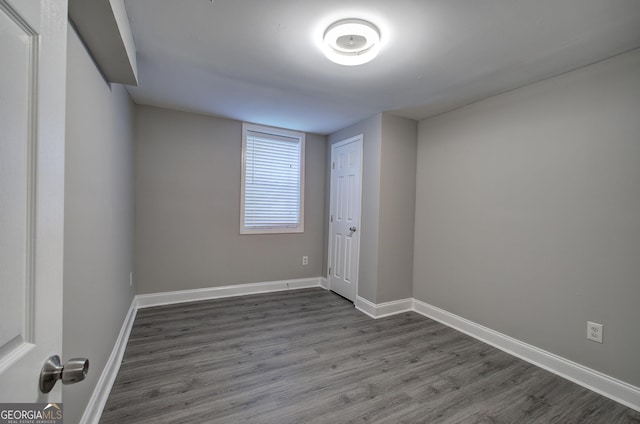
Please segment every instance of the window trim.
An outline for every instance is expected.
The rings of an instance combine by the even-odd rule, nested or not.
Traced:
[[[304,208],[305,178],[305,133],[291,130],[243,122],[242,125],[242,158],[240,220],[240,234],[273,234],[304,233]],[[298,139],[300,143],[300,222],[297,227],[248,228],[244,226],[245,218],[245,190],[246,170],[247,148],[247,137],[249,132],[254,132],[283,137]]]

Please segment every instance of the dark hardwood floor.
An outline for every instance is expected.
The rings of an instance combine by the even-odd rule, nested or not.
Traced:
[[[321,289],[305,289],[143,309],[138,312],[119,373],[101,419],[102,424],[119,423],[190,424],[213,423],[358,423],[640,423],[639,413],[434,321],[412,312],[375,320],[359,312],[345,299]]]

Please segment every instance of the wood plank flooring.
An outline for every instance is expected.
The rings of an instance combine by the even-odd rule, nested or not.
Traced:
[[[120,370],[101,419],[101,424],[146,423],[162,424],[241,423],[520,423],[640,423],[639,413],[434,321],[412,312],[374,320],[359,312],[345,299],[321,289],[305,289],[143,309],[138,312]]]

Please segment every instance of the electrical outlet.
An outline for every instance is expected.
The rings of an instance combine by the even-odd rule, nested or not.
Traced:
[[[588,321],[587,334],[587,339],[600,343],[603,343],[603,326],[604,325]]]
[[[133,272],[130,272],[129,279],[129,283],[130,287],[132,286],[133,282]]]
[[[303,256],[302,259],[302,265],[308,265],[309,261],[309,260],[308,256]]]

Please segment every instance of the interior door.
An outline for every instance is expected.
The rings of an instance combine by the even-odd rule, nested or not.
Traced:
[[[60,402],[60,384],[47,396],[39,391],[40,370],[48,357],[62,351],[62,316],[64,165],[67,5],[66,0],[0,0],[0,57],[2,72],[0,80],[0,402]]]
[[[360,232],[361,185],[362,165],[362,134],[353,138],[332,145],[331,162],[330,227],[329,242],[329,289],[354,302],[357,291]]]

